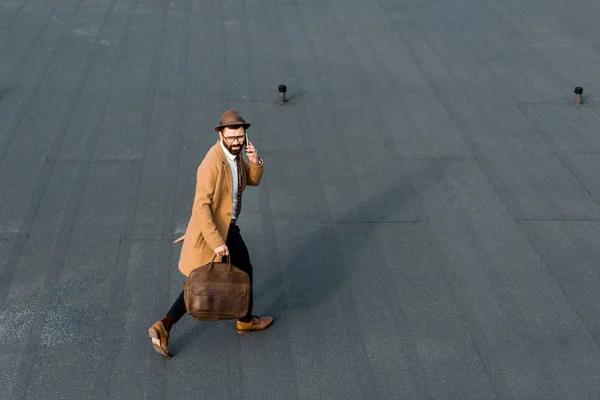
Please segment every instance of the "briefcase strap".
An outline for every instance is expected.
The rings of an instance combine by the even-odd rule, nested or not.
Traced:
[[[231,272],[233,269],[231,262],[231,257],[229,256],[227,256],[228,264],[228,272]],[[207,270],[212,270],[217,256],[216,253],[212,260],[209,267],[208,266]]]

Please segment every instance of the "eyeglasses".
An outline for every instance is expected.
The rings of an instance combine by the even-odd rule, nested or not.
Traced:
[[[241,135],[239,136],[230,136],[232,137],[223,136],[224,141],[229,144],[233,143],[236,139],[239,143],[243,143],[243,142],[245,139],[245,135]]]

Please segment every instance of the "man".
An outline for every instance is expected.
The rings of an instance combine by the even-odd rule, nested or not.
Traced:
[[[219,125],[214,129],[218,132],[219,140],[208,152],[198,169],[196,189],[192,213],[185,235],[174,242],[184,241],[179,262],[179,269],[187,277],[193,269],[212,261],[215,256],[230,257],[233,265],[248,273],[252,285],[252,268],[248,250],[242,238],[237,222],[240,216],[242,201],[242,193],[247,185],[258,186],[264,171],[263,160],[259,157],[255,148],[246,136],[246,131],[250,126],[236,110],[228,110],[223,115]],[[149,330],[153,348],[157,352],[168,357],[173,357],[168,348],[168,339],[171,328],[186,312],[183,290],[164,318],[153,325]],[[273,318],[252,315],[252,289],[248,314],[237,321],[237,333],[244,334],[268,328],[273,323]],[[242,152],[245,146],[249,163],[242,158]]]

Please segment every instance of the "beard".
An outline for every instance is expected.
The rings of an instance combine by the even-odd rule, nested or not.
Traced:
[[[224,142],[222,142],[226,149],[233,155],[237,155],[241,153],[243,149],[243,146],[239,144],[238,143],[229,145],[223,141]]]

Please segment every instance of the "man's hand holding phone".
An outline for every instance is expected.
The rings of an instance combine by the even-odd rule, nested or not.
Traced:
[[[246,146],[245,148],[246,154],[251,163],[258,165],[260,161],[256,150],[252,143],[250,142],[248,138],[246,138]]]

